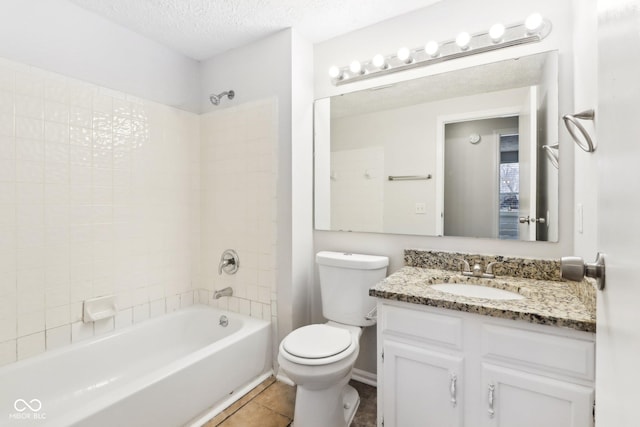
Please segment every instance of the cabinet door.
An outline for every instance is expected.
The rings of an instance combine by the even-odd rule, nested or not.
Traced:
[[[463,399],[463,358],[459,356],[452,356],[385,339],[383,345],[384,352],[383,373],[384,378],[383,403],[384,427],[462,427]]]
[[[594,393],[592,388],[582,386],[537,375],[491,365],[483,364],[482,369],[483,387],[482,394],[485,409],[481,415],[484,427],[593,427],[593,411]]]

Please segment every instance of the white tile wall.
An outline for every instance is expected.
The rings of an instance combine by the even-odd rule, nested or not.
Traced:
[[[50,329],[46,331],[46,350],[54,349],[71,343],[71,324],[67,324],[56,328]]]
[[[193,303],[193,292],[200,287],[200,135],[199,116],[9,61],[0,60],[0,251],[0,365],[155,316]],[[81,323],[82,300],[106,294],[115,294],[120,311],[116,318],[94,324]]]
[[[199,302],[275,322],[276,278],[275,258],[277,243],[276,191],[278,138],[277,133],[277,104],[274,98],[206,114],[201,117],[202,231],[202,286],[205,292],[199,292]],[[235,275],[217,275],[218,264],[222,252],[229,248],[237,250],[240,258],[240,268]],[[213,290],[223,288],[231,285],[235,296],[212,300]]]
[[[207,304],[276,322],[276,255],[277,100],[264,100],[199,116],[8,61],[0,60],[0,267],[0,365],[11,362],[198,303]],[[82,300],[108,294],[115,294],[119,310],[115,318],[88,324],[82,323]],[[242,266],[236,275],[217,275],[217,264],[223,249],[237,249]],[[212,290],[228,286],[234,288],[234,297],[212,300]]]

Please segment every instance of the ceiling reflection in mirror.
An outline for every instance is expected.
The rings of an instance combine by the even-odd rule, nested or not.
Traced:
[[[557,149],[548,150],[558,143],[558,60],[556,50],[468,68],[317,100],[314,113],[315,173],[314,193],[316,230],[326,230],[440,236],[459,236],[531,241],[558,241],[558,168]]]

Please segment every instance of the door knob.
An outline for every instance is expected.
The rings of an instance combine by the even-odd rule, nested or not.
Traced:
[[[545,218],[535,218],[528,216],[526,217],[519,217],[519,222],[523,224],[525,223],[529,224],[530,223],[538,223],[543,224],[547,221],[546,220]]]
[[[570,257],[561,257],[561,274],[562,278],[573,281],[582,281],[585,276],[596,279],[597,286],[598,290],[603,290],[605,286],[605,254],[598,253],[596,261],[593,263],[585,263],[581,257],[570,256]]]

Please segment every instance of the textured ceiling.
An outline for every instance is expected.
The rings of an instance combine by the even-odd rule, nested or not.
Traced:
[[[309,40],[315,43],[436,3],[441,0],[70,0],[74,3],[121,25],[157,41],[194,59],[203,60],[222,52],[257,40],[285,28],[293,27]]]

